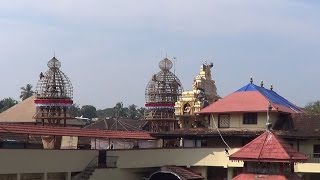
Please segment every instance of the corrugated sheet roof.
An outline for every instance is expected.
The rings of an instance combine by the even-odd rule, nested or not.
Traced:
[[[199,113],[214,113],[237,112],[266,112],[268,108],[269,104],[270,104],[272,108],[271,111],[283,112],[290,113],[302,113],[303,111],[298,107],[281,96],[272,90],[266,89],[264,87],[260,87],[250,83],[231,94],[213,103],[207,107],[201,110]]]

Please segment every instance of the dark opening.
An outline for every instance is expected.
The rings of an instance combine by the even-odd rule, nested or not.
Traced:
[[[152,175],[151,176],[149,179],[150,180],[179,180],[181,179],[172,173],[168,172],[158,172]]]

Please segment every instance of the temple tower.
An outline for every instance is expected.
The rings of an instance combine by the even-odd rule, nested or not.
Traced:
[[[145,98],[146,102],[145,107],[146,107],[145,118],[149,124],[149,130],[152,132],[167,131],[175,129],[177,123],[174,117],[174,107],[175,103],[181,95],[182,90],[182,86],[180,80],[170,70],[173,66],[172,61],[167,58],[161,60],[159,64],[160,72],[153,75],[151,79],[147,85],[145,92]]]
[[[68,109],[73,103],[72,97],[73,93],[73,90],[71,82],[65,74],[60,70],[61,64],[54,56],[47,64],[49,68],[46,73],[41,73],[39,81],[38,81],[35,93],[35,98],[34,102],[36,106],[36,113],[33,117],[37,123],[41,123],[42,125],[46,124],[52,126],[66,126],[67,119],[73,119],[68,113]]]
[[[219,99],[219,97],[217,94],[217,89],[215,85],[215,81],[211,78],[211,68],[213,67],[213,63],[208,64],[205,62],[200,68],[200,72],[194,79],[192,86],[192,90],[184,91],[179,99],[175,104],[175,113],[176,117],[179,121],[180,128],[193,128],[201,126],[206,126],[204,122],[196,122],[196,118],[195,113],[199,111],[203,108],[210,104]]]

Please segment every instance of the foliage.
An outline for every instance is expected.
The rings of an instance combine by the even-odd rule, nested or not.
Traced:
[[[113,108],[107,108],[99,110],[97,110],[97,114],[98,118],[104,119],[108,117],[111,118],[118,118],[116,117],[122,118],[139,119],[143,118],[145,108],[141,107],[142,108],[138,108],[137,105],[133,104],[128,106],[129,107],[124,107],[122,102],[118,102]]]
[[[83,116],[85,118],[90,118],[88,119],[96,118],[97,116],[97,111],[95,107],[91,105],[85,105],[81,107],[80,112],[81,116]]]
[[[25,87],[21,87],[21,92],[20,97],[22,100],[22,101],[32,96],[34,92],[32,90],[32,86],[31,84],[27,84]]]
[[[80,108],[79,105],[75,104],[73,104],[69,109],[70,115],[74,117],[81,116],[80,112]]]
[[[4,111],[17,104],[19,102],[15,100],[14,99],[10,97],[8,98],[4,98],[4,99],[0,101],[0,113]]]
[[[307,113],[314,114],[320,114],[320,100],[316,100],[318,101],[308,103],[304,108],[304,109]]]

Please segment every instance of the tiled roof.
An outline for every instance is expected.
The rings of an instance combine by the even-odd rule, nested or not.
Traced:
[[[194,172],[189,169],[183,167],[175,166],[165,166],[160,169],[163,171],[168,171],[172,172],[176,174],[181,178],[187,180],[202,180],[203,178],[203,176],[199,175],[200,174]]]
[[[150,135],[151,134],[145,132],[129,131],[120,131],[102,130],[98,130],[82,129],[78,128],[60,127],[41,126],[37,125],[30,125],[10,124],[0,124],[0,133],[24,134],[46,135],[67,136],[90,137],[102,138],[123,139],[156,139]]]
[[[218,136],[219,136],[217,129],[199,128],[192,128],[188,129],[176,129],[172,131],[165,131],[157,133],[151,134],[155,137],[163,137],[167,136],[174,137],[199,136],[205,137]],[[220,128],[219,130],[221,134],[221,135],[228,136],[239,136],[243,135],[248,136],[256,136],[261,135],[264,131],[265,133],[265,128]]]
[[[258,174],[254,174],[242,173],[232,179],[233,180],[302,180],[302,178],[301,178],[295,174],[285,175],[270,175]]]
[[[105,119],[99,120],[83,128],[90,129],[111,130],[126,131],[138,131],[142,130],[143,125],[147,124],[145,123],[147,122],[143,120],[139,120],[129,119],[119,118],[118,120],[115,118],[108,118],[110,119]]]
[[[302,113],[298,114],[293,114],[289,117],[286,119],[280,119],[275,123],[274,130],[278,133],[276,134],[282,137],[286,137],[291,138],[289,137],[305,139],[316,138],[318,139],[320,136],[320,115],[318,114],[309,114]]]
[[[307,160],[306,156],[300,153],[282,139],[270,131],[266,131],[266,132],[256,138],[236,152],[229,157],[230,160],[257,161],[266,162],[302,162]]]
[[[237,112],[266,112],[268,108],[269,104],[270,104],[272,108],[271,111],[279,112],[294,113],[302,113],[303,111],[298,107],[281,96],[272,90],[266,89],[264,87],[260,87],[250,83],[231,94],[213,103],[207,107],[201,110],[199,113],[214,113]]]

